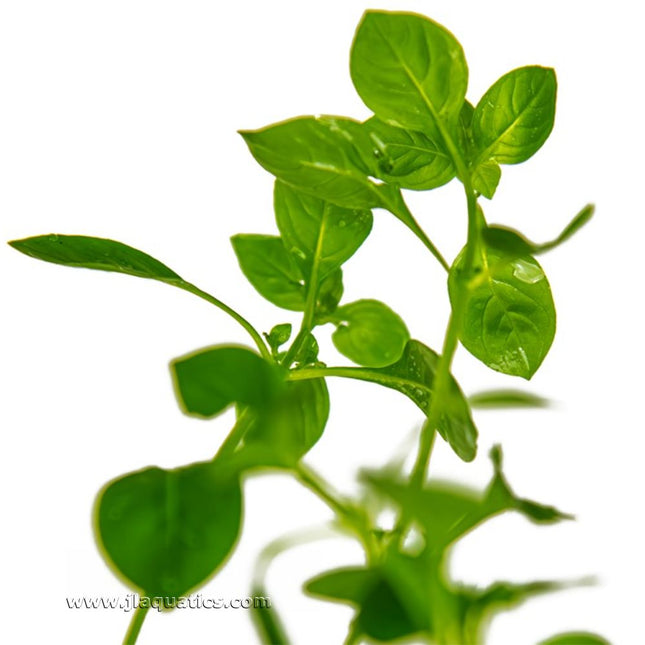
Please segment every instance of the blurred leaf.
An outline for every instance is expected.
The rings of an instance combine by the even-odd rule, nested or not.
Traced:
[[[243,273],[258,293],[277,306],[290,310],[304,311],[306,293],[303,276],[292,255],[285,249],[282,239],[275,236],[248,234],[232,236],[231,241]]]
[[[459,323],[461,332],[460,339],[465,348],[477,358],[496,371],[529,379],[533,376],[548,352],[555,334],[556,313],[549,284],[539,263],[530,255],[510,256],[493,247],[482,247],[481,265],[475,277],[465,275],[464,264],[465,255],[463,250],[451,268],[449,276],[449,292],[453,306],[458,294],[466,290],[467,298]]]
[[[152,467],[120,477],[107,484],[98,495],[95,510],[95,532],[104,557],[129,586],[146,596],[174,599],[187,595],[213,575],[233,549],[240,529],[242,506],[240,485],[237,477],[221,476],[217,463],[207,462],[170,470]]]
[[[169,283],[183,283],[182,277],[154,258],[136,249],[116,241],[100,238],[80,236],[51,234],[8,242],[12,247],[29,256],[49,262],[68,266],[94,269],[122,273]]]
[[[541,147],[548,137],[553,127],[555,112],[556,89],[557,85],[553,69],[534,66],[529,66],[513,70],[500,78],[484,95],[475,108],[472,123],[472,130],[480,161],[494,160],[498,163],[509,164],[521,163],[529,158]]]
[[[482,232],[483,238],[487,245],[500,251],[509,256],[521,256],[529,254],[537,255],[555,248],[568,240],[592,218],[595,208],[592,204],[588,204],[578,213],[556,238],[546,243],[538,244],[530,241],[516,230],[499,226],[486,227]]]
[[[483,495],[477,491],[456,485],[450,482],[432,481],[422,490],[410,487],[409,483],[380,473],[366,473],[363,478],[369,485],[389,497],[401,508],[417,519],[425,528],[425,539],[430,550],[439,553],[484,521],[504,511],[515,510],[536,523],[552,523],[571,517],[550,506],[544,506],[516,496],[510,488],[503,475],[501,468],[501,449],[497,447],[492,453],[495,470],[495,475]]]
[[[543,397],[527,392],[519,390],[505,389],[483,391],[470,395],[468,400],[472,408],[489,409],[516,408],[546,408],[550,406],[550,401]]]
[[[203,418],[213,418],[233,403],[260,408],[268,406],[284,386],[282,376],[278,368],[244,347],[219,346],[200,350],[175,359],[170,366],[177,397],[185,413]]]
[[[310,276],[315,263],[318,281],[337,269],[354,254],[369,234],[372,226],[372,213],[368,210],[354,210],[341,207],[304,193],[280,181],[275,181],[274,204],[277,224],[286,249],[293,255],[302,268],[304,276]]]
[[[601,636],[587,632],[569,632],[557,635],[541,642],[537,645],[610,645],[610,642]]]
[[[367,11],[357,29],[351,51],[350,72],[355,88],[366,105],[384,122],[428,134],[438,141],[442,141],[441,124],[455,124],[464,101],[468,77],[468,71],[463,51],[459,43],[450,32],[431,20],[415,14],[378,11]]]
[[[324,379],[287,382],[285,391],[261,409],[252,412],[253,421],[245,436],[239,457],[244,461],[247,452],[252,465],[292,467],[313,447],[322,435],[329,415],[329,395]]]
[[[363,124],[373,143],[377,160],[378,178],[406,189],[419,190],[429,190],[444,185],[454,177],[455,173],[450,156],[425,134],[389,125],[376,117],[372,117]]]
[[[343,306],[336,310],[333,320],[337,327],[331,338],[338,351],[359,365],[370,367],[385,367],[400,359],[410,337],[407,328],[401,318],[382,302],[375,300],[360,300]]]

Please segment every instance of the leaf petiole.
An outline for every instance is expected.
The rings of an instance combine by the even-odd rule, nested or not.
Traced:
[[[148,611],[150,607],[150,603],[140,603],[134,611],[132,618],[124,639],[123,645],[134,645],[136,642]]]

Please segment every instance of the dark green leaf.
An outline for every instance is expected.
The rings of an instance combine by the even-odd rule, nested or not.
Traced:
[[[501,169],[497,162],[489,160],[478,165],[472,173],[471,181],[474,189],[488,199],[492,199],[495,193],[501,177]]]
[[[389,641],[407,636],[420,630],[424,627],[417,625],[406,608],[407,598],[400,598],[383,571],[377,568],[350,567],[325,573],[305,583],[305,591],[312,595],[339,602],[348,602],[357,608],[357,614],[353,627],[358,634],[380,641]]]
[[[402,481],[389,475],[378,473],[368,473],[363,477],[370,485],[390,498],[419,521],[425,528],[425,538],[429,549],[436,552],[441,552],[449,545],[486,520],[504,511],[515,510],[537,523],[550,523],[571,518],[552,507],[544,506],[516,496],[507,484],[501,469],[501,450],[497,447],[492,454],[495,467],[495,474],[486,491],[483,495],[474,490],[458,486],[450,482],[432,481],[422,490],[411,487],[408,481]]]
[[[304,311],[306,294],[303,276],[292,255],[287,252],[281,238],[267,235],[240,234],[232,237],[231,241],[243,273],[256,290],[264,297],[277,306],[291,310]]]
[[[449,279],[450,296],[453,306],[458,293],[462,290],[467,291],[467,300],[460,320],[461,342],[474,356],[493,369],[508,374],[530,379],[539,367],[551,346],[555,332],[555,309],[548,281],[539,263],[530,255],[509,256],[490,246],[482,249],[481,270],[473,277],[466,277],[463,267],[464,253],[460,254],[451,268]]]
[[[539,244],[530,241],[517,231],[506,227],[492,226],[485,228],[482,233],[484,240],[487,245],[500,251],[509,256],[520,256],[530,254],[534,255],[546,252],[560,245],[569,239],[592,218],[595,208],[590,204],[584,207],[572,220],[554,240]]]
[[[274,357],[280,347],[289,340],[292,332],[292,325],[288,323],[285,323],[274,326],[269,333],[264,335],[274,355]]]
[[[324,379],[289,382],[285,391],[262,409],[253,412],[254,421],[244,439],[244,445],[240,452],[242,458],[247,450],[255,465],[292,467],[313,447],[322,435],[329,415],[329,395]]]
[[[208,462],[171,470],[152,467],[123,476],[111,482],[98,494],[95,510],[95,530],[104,558],[128,584],[146,596],[168,598],[170,602],[180,596],[186,596],[215,573],[233,549],[240,529],[241,515],[241,491],[238,479],[222,476],[216,463]]]
[[[331,338],[338,351],[356,363],[369,367],[385,367],[400,359],[410,336],[405,324],[399,316],[383,303],[375,300],[360,300],[343,306],[336,310],[333,319],[338,326]]]
[[[465,100],[459,114],[458,126],[458,143],[463,160],[468,163],[473,160],[475,153],[475,145],[472,133],[472,120],[475,108],[469,101]]]
[[[275,181],[274,204],[277,224],[286,248],[292,253],[301,266],[305,275],[310,276],[316,262],[318,279],[322,279],[337,269],[354,254],[369,234],[372,226],[372,211],[346,209],[304,193],[280,181]]]
[[[476,107],[472,124],[473,135],[477,148],[479,161],[493,160],[505,164],[515,164],[527,160],[541,147],[548,137],[553,127],[557,84],[554,70],[536,66],[530,66],[513,70],[500,78],[484,95]]]
[[[609,641],[599,635],[588,632],[567,632],[552,637],[539,643],[539,645],[610,645]]]
[[[436,23],[424,17],[409,13],[392,13],[380,11],[367,11],[358,27],[351,52],[350,71],[355,88],[367,106],[382,120],[391,124],[430,134],[436,141],[442,141],[439,122],[455,124],[464,101],[468,78],[468,71],[462,48],[453,35]]]
[[[380,187],[369,178],[374,175],[375,159],[372,152],[372,145],[360,123],[340,117],[324,116],[317,117],[307,116],[278,123],[259,130],[241,132],[251,152],[260,165],[279,179],[305,192],[343,207],[354,209],[362,209],[383,206]]]
[[[179,275],[154,258],[138,250],[124,244],[108,239],[80,236],[52,234],[8,242],[12,247],[29,256],[49,262],[69,266],[116,272],[172,283],[183,282]]]
[[[421,133],[392,126],[374,117],[365,122],[364,126],[373,143],[377,158],[378,178],[389,183],[393,183],[403,188],[415,190],[429,190],[440,186],[448,182],[454,177],[455,173],[450,156],[427,136]]]
[[[506,389],[503,390],[499,389],[479,392],[468,397],[468,400],[472,408],[489,409],[512,408],[546,408],[550,406],[550,401],[540,396],[525,391]]]
[[[279,369],[246,348],[221,346],[199,350],[176,359],[171,364],[171,371],[178,399],[185,413],[203,418],[212,418],[235,402],[245,406],[260,407],[268,405],[280,392],[284,386]]]
[[[401,357],[395,364],[381,368],[343,368],[340,375],[377,383],[401,392],[407,396],[427,415],[430,409],[433,384],[439,358],[435,352],[418,341],[410,340],[407,344]],[[451,375],[448,389],[441,403],[442,411],[438,427],[439,432],[448,442],[459,457],[466,461],[471,461],[476,454],[477,430],[472,420],[468,404],[456,381]]]

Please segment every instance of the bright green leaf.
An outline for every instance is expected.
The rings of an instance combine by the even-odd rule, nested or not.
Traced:
[[[401,318],[382,302],[374,300],[359,300],[336,309],[333,319],[338,326],[331,338],[338,351],[356,363],[368,367],[384,367],[399,360],[410,337],[408,330]]]
[[[474,356],[493,369],[508,374],[530,379],[539,367],[551,346],[555,332],[555,309],[549,285],[543,270],[536,260],[530,255],[508,256],[489,246],[482,250],[482,264],[478,273],[468,279],[463,273],[464,252],[460,254],[451,268],[449,279],[450,299],[454,303],[460,290],[467,290],[467,300],[460,319],[461,342]]]
[[[550,401],[540,396],[525,391],[508,389],[498,389],[479,392],[469,396],[468,400],[472,408],[489,409],[516,408],[546,408],[550,406]]]
[[[255,159],[268,171],[284,182],[312,195],[349,209],[362,209],[383,206],[380,188],[370,178],[374,173],[375,160],[371,143],[361,124],[346,118],[329,116],[304,116],[275,124],[256,131],[244,131],[240,133],[243,137]]]
[[[8,242],[12,247],[29,256],[49,262],[68,266],[94,269],[115,272],[172,283],[183,282],[179,275],[154,258],[136,249],[116,241],[100,238],[81,236],[51,234]]]
[[[317,263],[318,279],[322,279],[338,268],[353,255],[367,237],[372,227],[372,215],[370,210],[354,210],[341,207],[304,193],[280,181],[275,181],[274,204],[277,224],[286,249],[293,254],[306,276],[311,275],[313,264]]]
[[[213,575],[231,552],[239,534],[241,519],[241,489],[237,477],[222,476],[216,463],[208,462],[170,470],[153,467],[125,475],[107,484],[98,496],[95,509],[95,531],[104,556],[108,562],[127,583],[145,596],[173,599],[186,595]]]
[[[381,120],[391,124],[430,134],[436,141],[442,141],[441,124],[455,124],[464,101],[468,79],[468,72],[463,50],[453,35],[441,26],[427,18],[412,13],[393,13],[381,11],[367,11],[358,27],[351,52],[350,71],[354,86],[364,102]]]
[[[213,418],[233,403],[260,408],[269,404],[282,389],[284,385],[278,368],[246,348],[221,346],[199,350],[176,359],[171,364],[171,371],[178,399],[186,414],[203,418]]]
[[[324,278],[319,287],[317,293],[315,312],[316,317],[323,319],[335,312],[342,297],[344,290],[342,269],[338,269]]]
[[[567,632],[552,637],[539,643],[539,645],[610,645],[609,641],[599,635],[588,632]]]
[[[288,341],[291,336],[292,330],[292,325],[289,323],[285,323],[274,326],[268,334],[265,334],[265,336],[274,356],[275,356],[281,346]]]
[[[472,130],[480,161],[492,160],[504,164],[517,164],[530,158],[544,143],[552,130],[555,116],[556,86],[557,86],[555,73],[552,69],[535,66],[530,66],[513,70],[500,78],[484,95],[476,107],[473,117]]]
[[[487,160],[478,165],[473,172],[471,179],[474,190],[475,190],[488,199],[492,199],[495,193],[501,177],[501,170],[498,163],[491,160]]]
[[[243,273],[256,290],[264,297],[277,306],[291,310],[304,311],[306,294],[303,276],[292,255],[287,252],[281,238],[274,236],[249,234],[232,236],[231,241]]]
[[[430,190],[445,184],[453,178],[455,173],[450,156],[427,136],[421,133],[389,125],[374,116],[363,124],[372,141],[377,157],[378,178],[406,189],[419,190]]]

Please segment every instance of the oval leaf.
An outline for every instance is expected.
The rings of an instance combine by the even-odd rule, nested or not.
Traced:
[[[202,418],[212,418],[234,403],[259,408],[270,404],[284,386],[279,370],[274,366],[250,350],[240,347],[214,347],[197,351],[173,360],[170,366],[177,397],[185,413]]]
[[[419,190],[430,190],[448,183],[456,174],[449,155],[423,133],[392,126],[374,117],[363,124],[373,143],[377,156],[378,178],[406,189]]]
[[[567,632],[552,637],[539,643],[538,645],[610,645],[609,641],[599,635],[588,632]]]
[[[338,351],[356,363],[368,367],[385,367],[400,359],[410,336],[403,320],[393,311],[383,303],[375,300],[361,300],[339,307],[332,318],[339,325],[331,337]]]
[[[367,11],[358,27],[351,52],[350,71],[355,88],[366,105],[382,120],[393,125],[431,134],[436,141],[443,141],[437,125],[439,121],[455,123],[464,101],[468,78],[468,72],[463,50],[454,36],[440,25],[424,17],[409,13],[392,13],[380,11]]]
[[[274,205],[277,224],[286,248],[300,263],[306,276],[311,276],[313,264],[317,265],[317,276],[320,280],[338,268],[354,254],[368,236],[372,226],[372,215],[370,210],[347,209],[304,193],[276,180],[274,192]]]
[[[69,266],[122,273],[144,278],[159,280],[165,282],[183,282],[180,276],[162,263],[143,252],[119,242],[107,239],[83,236],[50,234],[8,242],[12,247],[25,254],[44,261]]]
[[[237,478],[221,477],[214,463],[208,462],[171,470],[152,467],[123,476],[111,482],[98,494],[95,510],[95,531],[103,554],[107,561],[130,586],[147,596],[168,598],[169,602],[188,593],[211,577],[231,552],[239,534],[242,508],[240,484]]]
[[[240,234],[232,237],[231,241],[243,273],[258,293],[274,304],[285,309],[297,311],[303,311],[305,306],[306,293],[302,274],[293,257],[285,248],[282,239],[275,236],[248,234]]]
[[[303,191],[341,206],[353,209],[373,208],[382,205],[379,188],[370,178],[373,174],[373,159],[371,142],[358,122],[339,117],[325,116],[318,117],[304,116],[275,124],[259,130],[240,132],[256,160],[268,171],[283,181]]]
[[[245,437],[241,457],[247,452],[254,465],[292,467],[315,445],[322,435],[329,415],[329,395],[324,379],[309,380],[289,382],[284,392],[269,405],[254,413],[254,422]]]
[[[479,161],[493,160],[505,164],[516,164],[527,160],[543,145],[553,128],[557,85],[554,69],[533,66],[513,70],[500,78],[484,95],[476,107],[472,123],[473,136],[477,147]]]
[[[464,257],[463,251],[454,263],[449,276],[450,299],[454,302],[459,290],[467,290],[467,299],[460,322],[462,345],[477,358],[496,371],[530,379],[539,367],[551,346],[555,333],[556,314],[550,288],[544,272],[538,262],[530,255],[508,256],[496,249],[489,247],[484,250],[485,260],[480,272],[468,281],[462,274]]]
[[[473,187],[475,190],[488,199],[492,199],[495,193],[501,177],[501,169],[497,162],[489,160],[482,163],[473,171],[471,179]]]

